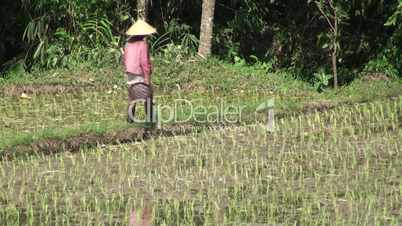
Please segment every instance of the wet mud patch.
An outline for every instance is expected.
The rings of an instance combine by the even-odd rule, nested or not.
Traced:
[[[337,105],[333,103],[327,102],[312,102],[305,104],[303,108],[302,113],[307,113],[320,112],[324,112],[328,110],[334,109]]]
[[[40,140],[30,144],[19,145],[3,150],[0,154],[0,160],[11,160],[17,158],[26,157],[34,155],[48,155],[66,152],[76,152],[83,148],[90,148],[99,147],[103,145],[114,145],[135,142],[162,137],[169,137],[186,135],[200,131],[201,127],[188,124],[189,125],[175,125],[165,128],[159,129],[137,128],[131,128],[119,131],[111,132],[104,134],[83,134],[64,139],[48,139]]]

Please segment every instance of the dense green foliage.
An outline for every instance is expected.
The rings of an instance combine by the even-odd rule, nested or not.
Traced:
[[[136,16],[135,1],[121,0],[85,0],[81,1],[55,0],[7,1],[0,10],[8,19],[0,24],[0,63],[3,71],[8,70],[17,73],[23,69],[73,67],[83,62],[88,62],[96,66],[102,66],[118,63],[119,55],[118,49],[124,41],[124,32]],[[322,73],[330,74],[330,65],[331,34],[327,22],[318,8],[315,1],[299,0],[301,1],[217,0],[214,41],[214,53],[224,59],[236,62],[265,62],[270,70],[285,68],[294,70],[296,75],[311,81],[317,81],[315,74]],[[396,0],[388,1],[354,1],[338,0],[333,2],[338,12],[342,15],[337,39],[340,50],[338,57],[340,82],[344,83],[352,80],[366,69],[365,73],[376,72],[384,73],[390,77],[400,75],[402,70],[401,64],[402,29],[401,25],[402,11],[402,4]],[[152,39],[153,52],[159,52],[171,43],[182,46],[191,52],[196,49],[199,31],[202,0],[192,1],[176,0],[172,1],[152,0],[150,10],[150,21],[158,28],[159,34]]]

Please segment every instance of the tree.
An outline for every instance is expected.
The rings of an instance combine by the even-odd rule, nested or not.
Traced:
[[[202,9],[201,27],[200,30],[200,42],[198,52],[199,55],[205,58],[209,56],[211,53],[213,32],[214,20],[215,0],[203,0]]]
[[[337,65],[338,57],[340,46],[340,30],[339,28],[342,21],[347,18],[346,14],[343,12],[341,7],[336,4],[335,0],[317,0],[315,2],[320,12],[325,19],[329,27],[329,31],[330,45],[331,55],[332,67],[334,82],[334,88],[338,88],[338,74]]]
[[[148,17],[148,2],[149,4],[148,0],[137,0],[137,19],[144,19],[142,20],[147,21]]]
[[[399,47],[402,46],[402,1],[401,1],[393,14],[390,16],[385,24],[386,27],[393,27],[394,29],[393,34],[390,39],[388,50],[389,59],[391,59],[396,68],[399,70],[400,76],[402,76],[402,48]]]

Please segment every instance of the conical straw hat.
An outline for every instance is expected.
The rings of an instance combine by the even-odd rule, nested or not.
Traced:
[[[126,33],[127,35],[132,36],[142,36],[149,35],[153,34],[157,32],[155,28],[150,25],[143,20],[139,19],[130,27]]]

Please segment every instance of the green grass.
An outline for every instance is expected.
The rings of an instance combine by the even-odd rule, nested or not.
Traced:
[[[173,66],[157,59],[153,78],[158,104],[163,105],[173,106],[176,99],[184,99],[191,100],[195,106],[218,106],[222,103],[243,107],[242,124],[255,123],[255,109],[261,103],[271,98],[275,98],[277,113],[283,115],[291,115],[298,112],[302,112],[311,104],[333,106],[386,99],[392,96],[396,97],[402,94],[402,85],[400,81],[391,81],[365,82],[358,80],[350,85],[337,90],[330,90],[323,93],[316,93],[310,84],[292,79],[288,73],[280,72],[273,74],[268,74],[259,67],[238,67],[213,60],[202,62],[180,62]],[[98,91],[92,90],[73,94],[67,93],[52,95],[37,95],[28,100],[21,99],[17,97],[4,96],[0,98],[0,149],[9,149],[15,146],[48,138],[58,138],[63,139],[81,134],[84,128],[97,128],[88,131],[93,132],[97,130],[118,130],[128,127],[124,122],[126,117],[126,89],[122,73],[119,68],[99,69],[90,71],[84,68],[71,71],[64,70],[52,71],[45,74],[35,74],[14,80],[9,80],[2,85],[3,89],[15,85],[41,84],[54,85],[67,85],[99,87]],[[177,113],[179,119],[186,118],[191,109],[187,106],[183,106]],[[265,115],[257,115],[259,121]],[[211,107],[207,111],[214,111]]]
[[[223,129],[170,138],[153,139],[139,143],[109,146],[92,149],[84,149],[78,154],[63,153],[51,156],[0,162],[0,222],[5,222],[9,225],[126,225],[133,210],[141,210],[147,202],[151,207],[153,225],[251,225],[256,224],[281,225],[400,225],[402,221],[401,193],[402,149],[402,98],[394,101],[382,101],[352,106],[346,106],[325,112],[284,118],[277,121],[277,132],[268,134],[263,125],[236,126]]]
[[[280,225],[400,225],[402,221],[401,192],[402,150],[402,85],[400,81],[380,81],[366,82],[359,80],[339,89],[317,93],[310,84],[293,79],[289,73],[281,72],[269,74],[257,67],[239,67],[213,60],[201,62],[188,61],[171,63],[156,59],[155,73],[153,78],[159,106],[172,106],[178,98],[191,100],[194,106],[219,106],[223,103],[243,108],[241,121],[216,130],[206,129],[184,136],[152,138],[146,141],[129,144],[99,146],[95,148],[84,147],[77,153],[59,153],[47,156],[35,155],[0,161],[0,222],[9,225],[127,225],[132,212],[151,204],[153,225],[250,225],[255,224]],[[85,134],[103,135],[133,127],[126,123],[126,89],[120,68],[60,70],[2,81],[2,89],[18,85],[72,85],[84,87],[82,92],[39,95],[35,95],[28,99],[4,95],[0,97],[0,150],[18,150],[19,145],[26,145],[46,139],[63,140]],[[264,128],[265,114],[254,114],[259,103],[275,98],[276,132],[268,134]],[[176,115],[179,120],[186,118],[191,110],[188,105],[180,105]],[[163,126],[168,130],[174,122],[168,121]],[[193,117],[189,124],[199,125]],[[198,119],[205,119],[207,115],[201,114]],[[215,110],[209,107],[206,113],[211,113]],[[85,86],[97,88],[87,90]],[[162,111],[163,118],[168,112]]]

